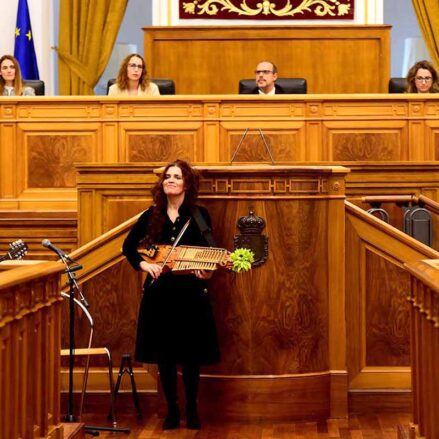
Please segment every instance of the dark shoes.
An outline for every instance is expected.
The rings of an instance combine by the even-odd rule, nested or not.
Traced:
[[[186,411],[186,425],[188,429],[195,430],[199,430],[201,427],[201,425],[197,409],[197,408],[196,404],[195,406],[187,406]]]
[[[162,428],[164,430],[171,430],[179,428],[180,424],[180,411],[178,405],[176,405],[168,408],[168,413],[164,421]],[[186,410],[186,428],[193,430],[200,430],[201,426],[196,404],[195,406],[188,406]]]
[[[173,406],[168,408],[168,413],[164,421],[163,426],[162,425],[163,430],[171,430],[179,428],[180,424],[180,411],[178,405]]]

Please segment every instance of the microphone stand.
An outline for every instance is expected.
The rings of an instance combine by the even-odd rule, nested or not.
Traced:
[[[66,267],[65,273],[67,274],[69,281],[69,382],[68,397],[67,412],[63,419],[67,422],[75,422],[76,419],[73,413],[73,380],[74,358],[75,337],[74,320],[74,309],[75,287],[79,288],[78,283],[77,285],[75,272],[83,267],[75,262],[76,265],[69,266],[67,259],[62,255],[60,258]]]
[[[64,421],[69,423],[76,422],[76,418],[73,413],[73,376],[74,362],[75,336],[74,321],[75,323],[74,308],[75,290],[78,291],[79,296],[85,307],[89,306],[77,282],[75,272],[83,268],[80,264],[66,255],[58,255],[66,267],[65,272],[67,274],[69,281],[69,364],[69,380],[68,397],[67,412],[63,419]],[[127,434],[130,434],[130,429],[126,428],[91,426],[84,425],[84,432],[93,436],[99,436],[99,431],[120,432]],[[69,263],[75,264],[70,266]],[[111,392],[115,391],[111,388]]]

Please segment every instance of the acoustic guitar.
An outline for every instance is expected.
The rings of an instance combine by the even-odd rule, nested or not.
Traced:
[[[23,258],[27,253],[28,251],[28,247],[26,243],[20,239],[13,242],[9,244],[9,249],[5,255],[1,256],[0,257],[0,262],[6,260],[19,260]]]

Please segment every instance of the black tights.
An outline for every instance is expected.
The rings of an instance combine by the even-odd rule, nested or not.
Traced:
[[[177,365],[174,363],[159,363],[158,366],[162,386],[168,406],[169,407],[176,407],[178,398],[177,395]],[[181,364],[184,385],[185,389],[186,405],[191,408],[196,407],[197,401],[198,387],[200,375],[200,366],[197,364],[190,363],[192,364]]]

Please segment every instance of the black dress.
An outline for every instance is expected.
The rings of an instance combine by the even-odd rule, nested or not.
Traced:
[[[151,278],[149,274],[144,285],[144,292],[139,311],[135,357],[137,361],[148,363],[171,362],[179,364],[188,363],[211,364],[219,361],[220,357],[216,330],[208,293],[207,282],[192,275],[175,275],[169,272],[163,274],[151,284]],[[143,260],[137,251],[138,244],[147,234],[149,221],[154,208],[151,207],[143,213],[126,238],[123,245],[123,252],[134,269],[140,270],[139,264]],[[172,244],[191,214],[187,208],[180,206],[179,215],[174,224],[164,211],[165,220],[161,235],[157,240],[157,244]],[[208,246],[193,218],[178,245]],[[207,224],[210,225],[210,218],[206,209],[198,207]]]

